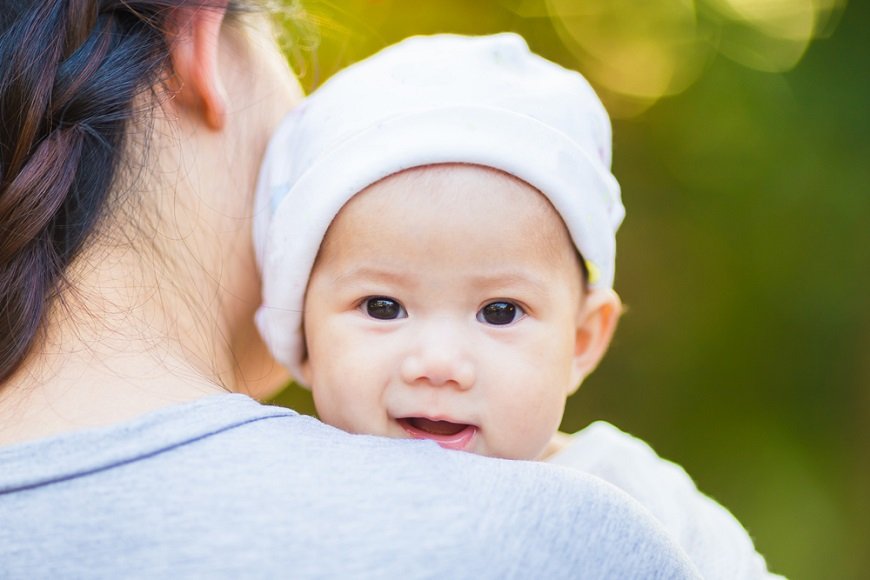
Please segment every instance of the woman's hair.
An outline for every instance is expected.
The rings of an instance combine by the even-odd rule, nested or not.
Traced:
[[[166,20],[175,8],[223,4],[214,0],[0,0],[0,235],[0,385],[17,369],[38,338],[49,303],[62,289],[66,269],[93,234],[100,219],[107,214],[107,201],[122,160],[127,125],[136,115],[134,99],[157,84],[170,67]],[[244,0],[230,0],[227,12],[237,13],[250,4]]]

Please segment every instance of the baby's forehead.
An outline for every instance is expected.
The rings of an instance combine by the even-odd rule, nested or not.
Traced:
[[[351,293],[356,289],[395,294],[406,300],[445,303],[450,299],[477,301],[484,298],[513,297],[542,308],[550,303],[569,310],[581,306],[587,292],[587,271],[558,213],[540,191],[511,175],[481,166],[455,164],[447,166],[425,166],[397,173],[366,188],[347,203],[329,227],[312,269],[311,278]]]
[[[519,212],[517,218],[534,219],[552,228],[557,226],[567,234],[567,229],[562,218],[544,194],[528,183],[504,171],[484,166],[461,163],[444,163],[410,168],[391,175],[369,186],[354,196],[345,207],[353,205],[367,205],[376,206],[385,203],[418,207],[422,205],[441,206],[449,203],[460,209],[472,210],[475,205],[470,198],[477,192],[485,194],[489,202],[514,208]]]
[[[363,216],[377,211],[385,205],[410,208],[454,206],[460,212],[479,211],[482,219],[486,218],[486,206],[475,202],[470,198],[479,192],[486,199],[486,203],[507,207],[514,211],[516,221],[535,222],[535,229],[545,239],[552,238],[554,244],[561,249],[566,245],[574,247],[564,221],[547,197],[535,187],[509,173],[486,166],[462,163],[446,163],[409,168],[393,174],[367,187],[350,199],[337,216],[352,212]],[[512,228],[506,222],[503,234],[509,237],[512,233]]]

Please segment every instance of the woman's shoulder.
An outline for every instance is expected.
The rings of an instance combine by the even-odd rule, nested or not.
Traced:
[[[548,465],[488,459],[441,449],[434,444],[349,435],[287,409],[266,406],[239,395],[223,395],[160,411],[129,424],[6,449],[0,456],[0,521],[9,522],[0,531],[0,572],[27,574],[46,562],[61,562],[67,574],[97,570],[129,576],[129,562],[136,562],[138,576],[264,575],[385,577],[396,574],[417,577],[440,575],[494,577],[574,577],[580,569],[592,575],[642,576],[641,570],[671,570],[671,577],[688,577],[693,573],[683,554],[641,508],[598,480]]]

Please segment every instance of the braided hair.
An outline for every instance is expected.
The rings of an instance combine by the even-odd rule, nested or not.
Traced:
[[[0,386],[21,364],[39,336],[49,304],[63,290],[65,272],[107,213],[107,200],[121,163],[127,125],[135,117],[134,98],[155,86],[171,65],[166,30],[167,18],[173,9],[224,4],[213,0],[0,0]],[[240,12],[243,6],[231,0],[227,13]]]

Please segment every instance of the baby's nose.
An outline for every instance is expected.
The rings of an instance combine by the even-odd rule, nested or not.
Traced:
[[[448,332],[443,328],[431,328],[423,331],[415,348],[411,350],[402,362],[400,370],[402,378],[407,384],[428,384],[434,386],[451,386],[464,390],[470,389],[474,384],[476,377],[475,367],[470,356],[470,347],[458,335]]]
[[[467,361],[447,361],[444,356],[437,360],[412,355],[405,358],[401,367],[402,379],[409,384],[429,384],[433,386],[453,386],[462,390],[469,390],[474,385],[474,370],[472,364]]]

